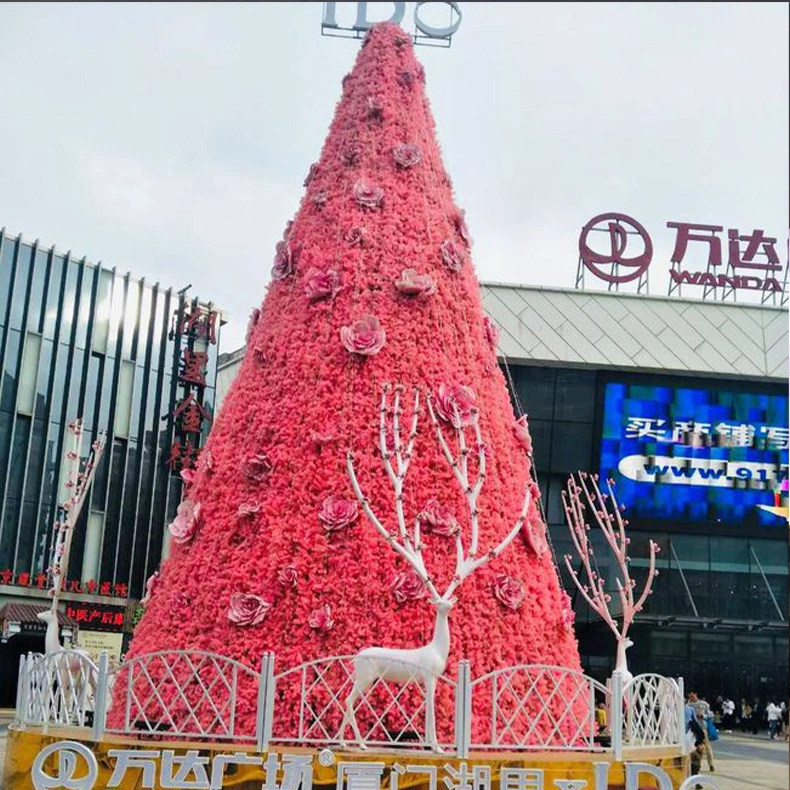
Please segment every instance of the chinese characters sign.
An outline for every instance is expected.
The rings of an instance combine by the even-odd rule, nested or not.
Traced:
[[[104,582],[93,580],[84,581],[77,580],[67,580],[63,587],[63,592],[125,598],[128,594],[128,585],[121,583]],[[35,575],[25,572],[15,574],[11,569],[0,570],[0,584],[33,588],[43,590],[47,589],[47,575],[42,573]]]
[[[748,518],[769,524],[779,524],[779,519],[758,509],[758,504],[773,504],[773,492],[788,475],[788,398],[780,395],[762,395],[722,391],[607,383],[605,394],[601,462],[601,471],[616,478],[618,485],[618,499],[626,503],[633,515],[650,518],[715,521],[737,524]]]
[[[313,753],[269,753],[264,755],[246,752],[212,754],[191,749],[181,754],[172,749],[109,749],[101,765],[95,754],[83,744],[72,740],[50,743],[37,754],[31,769],[32,786],[36,790],[116,788],[129,787],[148,789],[159,787],[177,790],[220,790],[224,787],[241,786],[263,790],[312,790],[315,784],[337,790],[395,790],[418,783],[430,790],[613,790],[623,783],[610,784],[611,764],[598,759],[589,770],[580,762],[576,774],[586,778],[567,778],[568,770],[563,770],[564,778],[553,778],[557,771],[534,767],[528,768],[496,764],[471,764],[450,758],[437,760],[426,757],[423,764],[376,761],[335,760],[335,755],[327,748],[318,754],[318,767],[313,764]],[[625,790],[638,790],[646,779],[661,790],[672,790],[674,785],[669,775],[658,766],[633,762],[624,764]],[[681,784],[681,790],[689,790],[700,777],[692,777]],[[705,777],[705,788],[717,790],[717,785]],[[314,774],[319,772],[320,780],[314,782]]]
[[[123,629],[125,612],[124,608],[75,603],[68,603],[66,609],[66,615],[76,622],[82,628],[98,631],[119,631]]]
[[[165,416],[173,419],[174,429],[174,438],[166,461],[172,472],[177,473],[184,469],[191,469],[195,467],[204,427],[212,421],[212,414],[204,405],[204,395],[209,358],[208,347],[217,343],[217,329],[218,313],[195,299],[191,303],[185,304],[175,317],[171,331],[171,337],[180,336],[182,345],[178,378],[177,397],[170,414]]]
[[[675,234],[674,247],[670,259],[669,295],[684,285],[704,287],[703,296],[710,290],[721,289],[722,298],[738,290],[762,291],[764,301],[773,294],[785,295],[787,280],[787,271],[780,261],[776,248],[777,236],[770,236],[762,229],[726,228],[722,225],[670,221],[665,224]],[[653,242],[647,230],[636,220],[622,213],[610,212],[593,217],[583,228],[579,238],[580,272],[577,276],[577,288],[582,279],[584,268],[611,286],[639,279],[641,285],[653,258]]]

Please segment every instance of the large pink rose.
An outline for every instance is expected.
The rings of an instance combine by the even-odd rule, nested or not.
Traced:
[[[343,163],[348,166],[356,164],[362,152],[362,148],[361,143],[353,142],[346,145],[341,149],[340,156]]]
[[[373,209],[378,209],[382,204],[384,196],[384,190],[380,187],[369,183],[363,180],[359,180],[354,184],[353,191],[354,197],[361,206]]]
[[[351,353],[367,356],[375,355],[382,349],[386,341],[386,332],[382,330],[378,319],[370,315],[366,315],[359,320],[348,326],[341,327],[340,332],[341,341],[346,349]]]
[[[331,630],[334,624],[332,617],[331,608],[328,604],[324,604],[311,612],[308,619],[308,623],[310,627],[318,631],[327,632]]]
[[[316,268],[311,268],[305,273],[304,287],[304,291],[309,301],[314,302],[319,301],[326,298],[333,299],[342,288],[340,275],[337,271],[333,270],[322,271]]]
[[[296,587],[298,583],[298,576],[295,566],[285,566],[279,569],[277,576],[278,581],[282,586],[289,587]]]
[[[140,601],[140,605],[144,607],[148,604],[158,585],[160,580],[160,574],[158,570],[149,577],[146,583],[146,593]]]
[[[414,83],[414,74],[410,71],[406,70],[406,71],[401,72],[397,75],[396,80],[398,84],[405,88],[410,89]]]
[[[548,550],[548,544],[546,536],[546,528],[543,524],[540,517],[539,511],[536,506],[529,514],[523,525],[522,530],[526,539],[528,544],[539,558]]]
[[[350,245],[364,247],[368,246],[369,239],[369,235],[367,231],[364,227],[357,226],[350,228],[346,235],[346,240]]]
[[[421,275],[414,269],[409,268],[402,271],[399,279],[395,281],[395,287],[401,293],[410,296],[427,296],[436,293],[436,284],[432,277],[427,274]]]
[[[460,527],[454,515],[450,509],[442,506],[436,498],[428,501],[421,512],[417,516],[424,530],[444,537],[453,537],[460,531]]]
[[[471,247],[472,242],[465,219],[465,210],[459,210],[454,217],[455,226],[458,233],[467,247]]]
[[[245,338],[245,343],[249,343],[251,337],[258,323],[260,316],[260,309],[254,308],[251,313],[247,326]]]
[[[533,449],[531,436],[528,425],[527,414],[513,421],[512,426],[512,432],[518,443],[527,454],[531,454]]]
[[[496,350],[499,340],[500,333],[496,324],[486,315],[483,320],[484,329],[484,333],[487,341],[492,348]]]
[[[369,120],[381,121],[383,118],[383,105],[377,97],[369,96],[366,102],[366,115]]]
[[[266,453],[262,452],[249,457],[245,460],[242,466],[242,474],[248,479],[255,482],[260,482],[273,470],[273,464]]]
[[[575,613],[572,606],[572,602],[568,594],[563,589],[561,592],[561,611],[559,623],[562,628],[567,631],[572,630],[575,619]]]
[[[276,245],[276,253],[271,274],[273,280],[280,280],[293,274],[294,268],[298,259],[298,251],[293,249],[289,243],[282,241]]]
[[[319,519],[324,523],[324,529],[328,532],[335,532],[351,525],[358,519],[358,506],[356,500],[348,500],[335,495],[330,495],[324,499],[321,510],[319,513]]]
[[[200,452],[197,464],[197,470],[199,473],[203,473],[207,475],[212,475],[214,463],[213,455],[210,450],[203,448]]]
[[[493,588],[494,594],[497,599],[504,606],[513,610],[518,610],[522,604],[525,594],[525,590],[523,584],[518,580],[504,574],[499,574],[494,581]]]
[[[408,168],[420,162],[422,157],[422,153],[420,147],[414,144],[401,143],[393,147],[393,156],[397,164],[403,168]]]
[[[414,570],[408,570],[397,574],[391,586],[395,599],[400,603],[412,600],[417,600],[426,597],[427,593],[427,589],[425,583]]]
[[[199,523],[201,505],[185,498],[178,506],[176,516],[168,528],[175,542],[181,544],[189,542],[193,537]]]
[[[441,419],[451,424],[456,428],[473,425],[477,418],[476,399],[475,393],[471,388],[464,386],[451,386],[441,383],[434,397],[436,414]]]
[[[325,206],[328,201],[329,195],[328,191],[324,189],[318,191],[312,196],[311,201],[313,204],[319,208]]]
[[[244,502],[239,505],[237,511],[238,518],[251,518],[257,514],[260,511],[261,507],[260,503],[249,501],[248,502]]]
[[[460,271],[464,263],[464,257],[462,252],[456,244],[450,240],[446,240],[441,247],[441,252],[443,263],[448,270],[453,273]]]
[[[228,620],[238,625],[243,626],[255,625],[262,622],[272,605],[272,602],[254,594],[237,593],[231,595],[227,616]]]

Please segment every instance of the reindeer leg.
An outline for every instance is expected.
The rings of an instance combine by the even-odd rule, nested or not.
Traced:
[[[345,707],[345,713],[341,725],[339,736],[340,743],[343,748],[347,748],[348,745],[345,739],[345,731],[348,724],[351,724],[353,733],[359,744],[359,748],[364,750],[367,748],[363,741],[356,719],[354,708],[354,702],[364,694],[364,688],[360,686],[359,682],[355,681],[354,685],[346,700]]]
[[[435,720],[435,699],[436,679],[431,675],[426,673],[424,680],[426,699],[425,738],[432,750],[438,753],[443,752],[438,743]]]

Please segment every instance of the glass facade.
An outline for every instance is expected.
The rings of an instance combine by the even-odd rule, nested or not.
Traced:
[[[755,518],[728,524],[711,509],[710,519],[659,519],[628,514],[631,542],[632,567],[638,586],[644,581],[649,538],[661,544],[655,590],[633,628],[634,647],[629,650],[629,667],[634,673],[645,671],[684,676],[687,682],[707,694],[727,693],[736,698],[788,694],[788,552],[787,525],[769,526]],[[614,381],[653,387],[695,387],[708,391],[717,389],[786,398],[786,387],[758,382],[736,382],[628,374],[615,372],[510,364],[509,369],[518,408],[528,414],[535,450],[535,460],[552,546],[561,571],[564,586],[574,601],[583,662],[589,672],[604,679],[613,668],[614,640],[598,616],[583,603],[566,571],[562,557],[573,550],[561,503],[561,493],[569,474],[580,470],[599,471],[606,386]],[[594,533],[600,573],[614,584],[614,575],[609,569],[607,551]]]
[[[49,561],[56,506],[64,499],[63,458],[68,423],[81,416],[86,427],[82,450],[84,456],[100,432],[106,433],[106,449],[74,533],[68,578],[72,592],[119,597],[141,598],[147,577],[159,566],[166,523],[172,518],[181,496],[181,481],[169,461],[179,425],[173,412],[187,388],[179,378],[182,350],[199,342],[182,333],[187,313],[197,304],[176,293],[72,256],[0,233],[0,591],[1,595],[24,595],[24,588],[42,588]],[[206,384],[193,390],[207,413],[213,413],[218,343],[207,343]]]

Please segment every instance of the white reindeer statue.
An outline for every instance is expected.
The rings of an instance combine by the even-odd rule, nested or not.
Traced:
[[[387,439],[388,393],[392,386],[384,384],[380,403],[379,448],[386,471],[394,489],[398,531],[396,535],[390,533],[373,511],[358,482],[352,453],[348,452],[346,465],[352,488],[368,519],[378,532],[421,578],[430,595],[430,603],[437,609],[433,638],[427,645],[413,649],[370,647],[362,650],[354,658],[353,688],[346,700],[345,711],[339,734],[343,746],[346,728],[350,723],[360,748],[366,748],[356,720],[354,704],[377,679],[404,684],[415,678],[426,690],[425,736],[433,751],[441,751],[437,740],[434,703],[436,682],[445,670],[450,648],[449,614],[456,600],[452,595],[467,577],[503,552],[522,528],[531,500],[528,484],[520,516],[512,529],[495,548],[478,557],[478,517],[477,500],[485,479],[486,457],[476,409],[472,409],[470,419],[462,420],[456,407],[453,421],[458,447],[458,458],[453,455],[435,412],[430,396],[426,396],[428,411],[442,452],[465,496],[471,529],[469,552],[465,551],[460,530],[455,535],[456,551],[455,572],[446,590],[440,595],[423,559],[419,517],[415,518],[413,532],[407,530],[403,492],[404,482],[414,451],[420,408],[420,392],[416,388],[410,430],[405,448],[401,436],[401,385],[395,386],[392,416],[392,444],[390,449]],[[465,422],[474,426],[477,472],[474,484],[469,480],[468,456],[472,450],[466,443]]]
[[[645,601],[651,592],[654,579],[658,574],[655,562],[660,547],[651,540],[648,573],[644,588],[639,598],[635,601],[634,590],[637,582],[631,577],[627,547],[630,541],[626,534],[627,521],[622,518],[623,507],[619,506],[614,493],[612,480],[607,480],[608,494],[601,494],[596,475],[592,476],[582,472],[578,476],[578,481],[571,475],[561,496],[574,547],[586,576],[586,583],[582,582],[571,561],[571,555],[565,555],[564,560],[572,579],[590,608],[601,617],[613,633],[617,641],[615,673],[621,674],[624,687],[633,678],[627,667],[626,650],[634,644],[627,636],[636,614],[642,610]],[[618,624],[610,609],[611,597],[605,590],[605,580],[590,566],[595,557],[594,550],[588,539],[590,525],[586,520],[588,507],[616,559],[620,578],[615,579],[622,616],[622,625]]]

